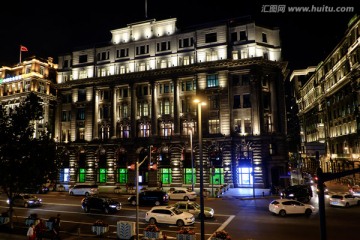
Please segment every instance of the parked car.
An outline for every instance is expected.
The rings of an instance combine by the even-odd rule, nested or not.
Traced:
[[[91,212],[89,211],[93,209],[107,213],[113,213],[118,211],[121,210],[121,203],[109,197],[105,196],[95,195],[91,195],[93,196],[88,196],[82,199],[81,203],[82,209],[86,212]]]
[[[195,200],[197,196],[196,192],[194,191],[192,191],[186,188],[176,188],[171,191],[168,192],[169,198],[171,200],[186,200],[184,201],[191,200]]]
[[[360,187],[359,185],[355,185],[351,187],[350,187],[349,191],[353,196],[360,197]]]
[[[323,186],[324,190],[324,194],[327,195],[329,194],[328,188],[324,182]],[[317,185],[315,186],[317,186],[316,191],[318,193],[319,193],[319,189]]]
[[[294,186],[290,186],[284,189],[284,191],[280,193],[281,198],[297,200],[301,202],[308,203],[313,195],[312,191],[311,186],[307,185],[292,185]]]
[[[158,206],[154,207],[146,213],[145,217],[145,221],[151,223],[149,224],[163,223],[170,224],[174,224],[180,227],[184,226],[185,225],[191,225],[195,223],[195,218],[193,214],[186,212],[181,211],[176,209],[175,207],[169,206]]]
[[[201,214],[200,216],[201,211],[200,206],[201,205],[196,202],[192,201],[180,201],[178,202],[172,205],[172,206],[179,210],[193,214],[195,217],[199,217],[200,218]],[[214,217],[214,209],[209,207],[205,207],[204,205],[204,214],[205,218],[210,218]]]
[[[74,195],[84,195],[86,196],[98,194],[98,186],[96,185],[91,185],[79,184],[81,185],[76,185],[69,188],[69,193],[71,196]]]
[[[159,190],[146,190],[139,193],[139,205],[153,205],[157,206],[162,205],[167,205],[168,203],[169,198],[167,193],[165,191]],[[133,195],[128,198],[128,202],[132,205],[134,206],[137,204],[136,199],[136,195]]]
[[[40,206],[42,205],[42,199],[41,199],[34,195],[29,194],[25,194],[21,193],[23,194],[18,194],[13,197],[12,202],[13,200],[13,205],[15,206],[26,207],[24,208]],[[10,204],[9,198],[7,201],[8,204]]]
[[[330,196],[329,200],[330,206],[349,207],[355,205],[360,205],[360,198],[352,195],[351,193],[346,193],[344,194],[335,194]]]
[[[40,186],[32,187],[27,187],[22,191],[23,193],[34,194],[44,194],[49,192],[49,188],[44,185],[38,185]]]
[[[269,211],[277,215],[283,216],[283,217],[290,214],[304,214],[308,216],[309,216],[315,211],[315,207],[309,204],[307,204],[300,202],[296,200],[288,199],[278,199],[271,201],[269,205]]]

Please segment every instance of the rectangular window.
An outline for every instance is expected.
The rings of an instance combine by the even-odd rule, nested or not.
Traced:
[[[78,102],[86,101],[86,93],[85,89],[79,89],[78,92]]]
[[[241,133],[242,132],[241,129],[241,119],[234,119],[234,131],[237,133]]]
[[[251,120],[249,119],[245,119],[244,122],[244,127],[245,133],[250,134],[252,133]]]
[[[62,122],[66,122],[67,120],[67,111],[62,111],[62,115],[61,120]]]
[[[107,172],[105,168],[100,168],[99,171],[99,179],[98,179],[100,183],[106,183],[107,179]]]
[[[231,42],[236,42],[238,40],[237,37],[237,32],[233,32],[232,34],[231,32]]]
[[[80,55],[79,58],[79,63],[85,63],[89,60],[87,60],[87,55]]]
[[[250,94],[244,94],[243,97],[243,108],[249,108],[251,107]]]
[[[126,184],[127,182],[127,177],[128,173],[127,175],[128,171],[127,168],[122,168],[118,169],[118,180],[117,182],[122,184]]]
[[[240,31],[240,41],[244,41],[247,40],[246,31]]]
[[[78,108],[77,111],[77,120],[85,120],[85,108]]]
[[[190,168],[184,168],[184,184],[190,184],[194,183],[195,185],[196,181],[196,171],[194,167],[194,169]]]
[[[161,168],[160,171],[160,178],[163,184],[171,184],[172,182],[172,172],[171,168]]]
[[[212,171],[211,173],[210,184],[215,184],[219,185],[220,183],[220,185],[225,183],[224,180],[224,172],[223,174],[224,169],[222,168],[212,168],[211,171]]]
[[[218,87],[219,85],[218,75],[216,74],[210,74],[212,75],[207,75],[207,86],[208,88],[213,87]]]
[[[267,43],[267,34],[266,33],[262,33],[262,42]]]
[[[166,42],[157,43],[157,50],[158,52],[170,50],[170,41],[166,41]]]
[[[79,171],[79,182],[83,183],[84,182],[86,181],[86,170],[84,168],[80,168]]]
[[[205,41],[206,43],[210,43],[217,42],[217,33],[208,33],[210,34],[206,34],[205,37]]]
[[[209,96],[210,107],[209,105],[210,110],[218,110],[219,108],[219,97],[218,95],[214,95],[210,97]]]
[[[69,61],[68,60],[64,60],[63,64],[63,68],[65,68],[69,67]]]
[[[136,54],[139,55],[148,54],[149,52],[149,45],[142,45],[144,46],[140,46],[136,47]]]
[[[126,49],[121,49],[117,50],[117,58],[119,58],[128,57],[129,55],[129,48],[124,48]]]
[[[237,109],[241,108],[241,106],[240,95],[234,95],[234,98],[233,109]]]
[[[213,120],[209,120],[209,134],[216,134],[220,133],[219,119],[215,119]]]

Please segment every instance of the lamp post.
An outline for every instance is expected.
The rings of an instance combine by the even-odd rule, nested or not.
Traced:
[[[146,155],[140,164],[137,158],[136,165],[136,199],[136,239],[139,240],[139,194],[138,190],[139,186],[139,168],[145,161],[148,157],[148,154],[147,157]]]
[[[202,142],[202,121],[201,110],[202,105],[205,105],[205,103],[200,101],[199,99],[195,99],[194,102],[197,103],[198,109],[198,131],[199,151],[199,156],[200,166],[199,164],[200,170],[200,211],[201,231],[201,235],[200,240],[205,240],[205,236],[204,213],[204,204],[203,187],[204,189],[203,182],[203,161]]]

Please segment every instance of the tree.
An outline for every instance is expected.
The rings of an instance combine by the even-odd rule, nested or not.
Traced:
[[[36,124],[43,118],[43,106],[40,98],[31,92],[19,105],[14,108],[7,108],[1,105],[0,108],[0,185],[10,201],[9,210],[11,228],[13,228],[13,223],[12,219],[13,213],[13,207],[12,200],[15,194],[23,191],[27,188],[34,188],[45,183],[48,178],[52,179],[56,173],[55,156],[55,142],[51,138],[51,134],[46,131],[39,133],[36,139],[34,136]]]

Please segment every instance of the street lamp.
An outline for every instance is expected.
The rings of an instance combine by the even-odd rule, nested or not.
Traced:
[[[200,211],[201,231],[201,240],[205,240],[205,236],[204,213],[204,204],[203,187],[204,189],[203,182],[203,161],[202,142],[202,121],[201,110],[202,105],[206,105],[206,103],[198,99],[193,100],[197,104],[198,108],[198,135],[199,147],[200,175]]]
[[[148,157],[148,155],[146,155],[143,160],[139,163],[139,161],[137,158],[136,165],[136,239],[139,239],[139,194],[138,190],[139,186],[139,168],[145,161]]]

